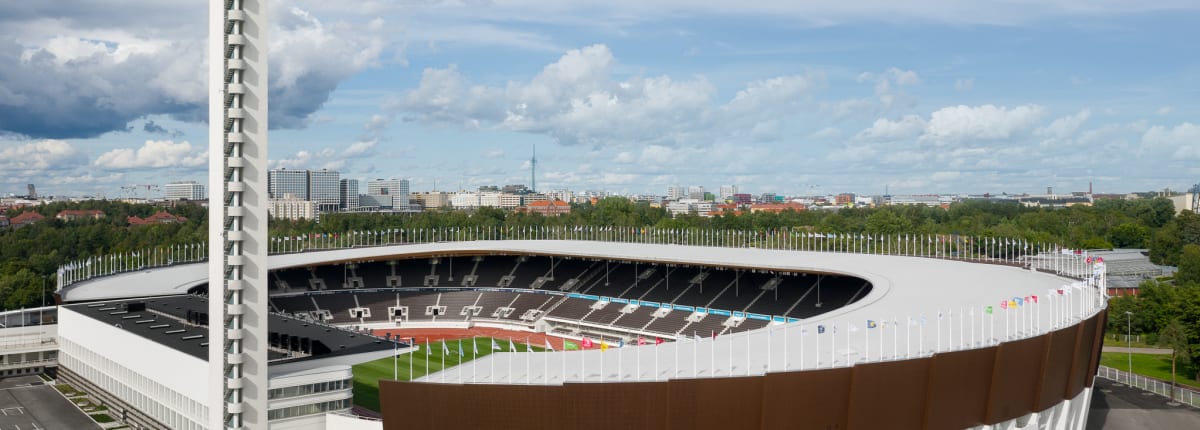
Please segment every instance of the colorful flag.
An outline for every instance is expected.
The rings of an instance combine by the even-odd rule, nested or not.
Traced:
[[[460,356],[461,357],[465,357],[465,354],[462,345],[462,341],[463,340],[459,339],[458,344],[458,352]]]
[[[656,337],[655,345],[656,343],[656,345],[664,343],[664,340],[660,337]]]
[[[545,339],[545,347],[547,351],[555,351],[555,350],[550,343],[548,339]]]
[[[479,355],[479,351],[478,346],[474,339],[474,337],[472,341],[473,351],[473,357],[477,357]]]
[[[870,329],[875,328],[877,327],[877,323],[873,320],[867,320],[867,328]]]
[[[448,345],[443,341],[442,345],[443,347],[443,355],[450,355],[450,351]]]
[[[985,310],[985,311],[987,314],[991,314],[993,313],[993,309],[992,306],[987,306]]]
[[[1031,295],[1030,298],[1031,298],[1033,303],[1038,303],[1038,299],[1039,300],[1037,295]]]
[[[619,338],[617,348],[622,348],[624,347],[624,343],[622,338]]]
[[[579,350],[580,346],[574,342],[568,340],[564,340],[563,344],[564,346],[563,347],[564,351],[571,350]]]
[[[593,348],[594,344],[589,338],[585,337],[584,337],[582,341],[582,347],[585,349]]]
[[[431,354],[431,349],[429,344],[429,340],[427,339],[425,346],[426,357],[427,356],[428,358]]]
[[[605,343],[603,340],[601,340],[600,345],[600,350],[602,351],[606,351],[609,347],[609,346],[606,341]]]
[[[517,352],[517,347],[516,349],[515,344],[511,338],[509,339],[510,343],[510,352]]]
[[[1002,300],[1001,305],[1001,309],[1008,309],[1008,303],[1010,303],[1006,300]]]
[[[821,334],[825,333],[826,329],[824,325],[818,325],[817,328],[817,333],[820,334]]]
[[[644,338],[640,336],[639,336],[637,340],[637,345],[643,345],[647,344],[647,340]]]

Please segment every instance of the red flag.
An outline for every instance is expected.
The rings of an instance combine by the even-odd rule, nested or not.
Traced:
[[[1007,309],[1008,307],[1008,301],[1006,300],[1002,300],[1001,305],[1001,309]]]
[[[658,337],[656,337],[655,345],[656,343],[656,345],[664,343],[664,341],[662,338]]]
[[[582,341],[582,347],[586,349],[587,348],[591,348],[595,345],[594,344],[589,338],[584,337]]]
[[[1063,295],[1064,293],[1062,289],[1058,289],[1057,291],[1056,289],[1058,295]]]
[[[717,336],[717,331],[716,333],[714,329],[712,332],[712,337],[714,340]]]
[[[637,341],[637,345],[644,345],[647,343],[646,339],[640,336],[639,336]]]
[[[1032,295],[1031,297],[1034,304],[1038,303],[1038,297],[1037,295]]]

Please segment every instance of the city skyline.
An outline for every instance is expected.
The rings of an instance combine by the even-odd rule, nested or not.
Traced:
[[[662,194],[669,185],[738,186],[743,192],[799,195],[840,193],[1042,193],[1049,185],[1062,192],[1085,190],[1092,181],[1098,193],[1186,189],[1200,178],[1194,57],[1179,55],[1200,33],[1193,26],[1200,4],[1170,1],[1148,3],[1053,1],[1031,8],[993,1],[967,7],[937,0],[896,6],[872,1],[841,5],[751,3],[699,5],[681,2],[573,2],[568,5],[498,1],[490,4],[368,2],[351,11],[311,1],[282,1],[274,9],[272,167],[340,170],[344,179],[408,178],[414,191],[528,183],[532,146],[538,145],[538,188]],[[206,132],[203,27],[201,3],[149,5],[146,19],[130,17],[101,2],[0,5],[0,53],[13,60],[0,71],[0,183],[0,194],[23,192],[26,183],[36,183],[40,194],[120,196],[121,186],[204,179]]]

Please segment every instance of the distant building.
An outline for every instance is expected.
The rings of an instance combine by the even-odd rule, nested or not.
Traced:
[[[667,212],[674,216],[689,214],[694,214],[702,216],[711,216],[717,205],[713,202],[688,198],[668,203],[666,206]]]
[[[44,216],[36,212],[26,211],[9,220],[11,226],[15,228],[19,228],[44,220]]]
[[[732,202],[737,205],[748,205],[753,203],[753,196],[749,194],[745,193],[735,193],[731,197]]]
[[[1173,204],[1177,214],[1185,210],[1192,210],[1194,204],[1198,196],[1194,193],[1188,193],[1169,197]]]
[[[1,215],[0,216],[0,228],[8,227],[10,224],[10,222],[7,216]]]
[[[313,201],[321,212],[330,212],[338,210],[341,205],[340,176],[340,172],[323,169],[319,171],[308,170],[308,196],[307,200]]]
[[[189,201],[204,200],[207,198],[205,186],[195,181],[182,181],[180,182],[174,182],[166,184],[164,194],[165,200],[191,200]]]
[[[677,185],[667,187],[667,200],[676,200],[688,197],[687,196],[687,188]]]
[[[273,169],[268,171],[268,198],[282,198],[286,195],[290,194],[304,200],[309,200],[308,189],[308,170],[303,170]]]
[[[272,199],[268,200],[268,215],[276,219],[299,220],[303,219],[319,221],[319,216],[320,212],[317,202],[301,199],[296,196],[288,194],[282,198]]]
[[[844,206],[854,204],[856,196],[851,193],[843,193],[835,196],[835,204],[840,206]]]
[[[146,218],[142,218],[135,216],[131,216],[127,217],[127,222],[132,226],[137,226],[155,224],[165,224],[182,223],[188,221],[187,217],[177,216],[164,211],[159,211],[154,214]]]
[[[531,202],[523,208],[532,213],[538,213],[547,216],[556,216],[568,214],[571,212],[571,205],[568,203],[561,200],[542,200]]]
[[[356,179],[341,179],[339,183],[340,190],[339,195],[339,206],[341,210],[348,211],[354,211],[360,207],[359,181]]]
[[[734,195],[738,194],[738,187],[735,185],[724,185],[719,188],[719,199],[722,201],[726,201],[731,199]]]
[[[105,217],[105,212],[98,210],[62,210],[54,218],[65,221],[72,221],[86,219],[101,219]]]
[[[698,200],[705,200],[705,188],[702,186],[688,186],[688,198]]]
[[[754,204],[749,207],[750,213],[766,212],[779,213],[789,210],[799,212],[807,210],[805,205],[798,203],[763,203],[759,204]]]
[[[404,179],[375,179],[367,181],[367,194],[375,196],[387,196],[391,198],[390,209],[405,211],[409,210],[410,198],[409,181]]]
[[[763,193],[759,198],[759,203],[774,203],[778,201],[782,201],[782,197],[777,195],[773,193]]]
[[[430,192],[414,193],[410,194],[410,202],[419,205],[426,210],[436,209],[450,206],[449,193],[433,191],[435,192]]]

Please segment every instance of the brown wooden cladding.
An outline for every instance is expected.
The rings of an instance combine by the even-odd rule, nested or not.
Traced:
[[[567,384],[560,386],[430,384],[380,381],[385,430],[427,428],[614,429],[813,429],[818,430],[871,429],[956,429],[1001,422],[1045,409],[1074,396],[1093,383],[1106,313],[1102,312],[1084,322],[1034,338],[1004,343],[995,347],[938,354],[928,358],[858,365],[850,368],[774,373],[758,377],[673,380],[661,382]]]

